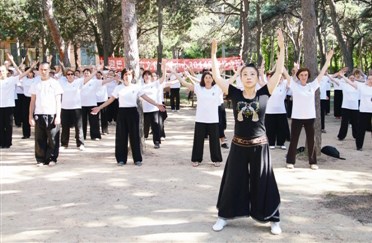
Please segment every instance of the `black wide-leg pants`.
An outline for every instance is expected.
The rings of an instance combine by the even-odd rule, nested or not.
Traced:
[[[225,167],[221,183],[217,204],[218,216],[227,219],[231,219],[237,217],[250,216],[257,220],[265,222],[280,222],[279,215],[280,195],[273,171],[268,144],[258,145],[250,147],[243,147],[232,142],[229,155]]]

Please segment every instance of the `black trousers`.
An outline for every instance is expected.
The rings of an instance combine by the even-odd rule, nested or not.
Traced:
[[[342,106],[343,94],[342,90],[334,90],[334,116],[337,117],[341,117],[342,113]]]
[[[243,147],[232,143],[229,155],[227,160],[222,179],[217,204],[218,212],[218,216],[226,219],[245,216],[250,216],[257,220],[265,222],[280,222],[279,214],[280,196],[273,170],[268,145],[266,144],[249,147]]]
[[[227,125],[226,112],[224,104],[222,104],[218,107],[219,123],[219,136],[220,138],[224,138],[225,137],[225,133],[224,132],[226,129]]]
[[[167,116],[167,111],[165,110],[164,112],[160,112],[159,115],[159,122],[160,132],[160,136],[161,138],[165,138],[166,137],[165,130],[165,120],[167,119],[168,115]]]
[[[194,162],[202,162],[203,158],[203,153],[205,136],[208,135],[209,139],[210,154],[212,162],[222,162],[222,157],[219,138],[219,123],[205,123],[195,122],[193,146],[191,161]]]
[[[61,140],[61,145],[65,147],[68,147],[70,135],[70,128],[73,127],[75,128],[75,136],[77,148],[78,147],[85,144],[84,143],[83,127],[82,122],[82,109],[72,109],[70,110],[66,109],[62,109],[61,112],[61,123],[62,127]]]
[[[25,95],[23,94],[17,94],[17,99],[15,100],[14,115],[14,121],[16,126],[20,127],[22,124],[22,115],[24,104],[24,99]],[[27,119],[27,123],[29,123],[28,121]]]
[[[365,133],[370,126],[371,126],[372,120],[372,113],[359,112],[359,130],[356,139],[356,145],[357,149],[361,149],[362,148],[364,143]]]
[[[35,156],[37,163],[50,164],[48,163],[52,161],[56,162],[59,154],[59,137],[60,125],[55,125],[54,123],[55,115],[34,115],[35,123]]]
[[[309,164],[317,164],[316,151],[315,152],[314,139],[315,141],[314,134],[314,123],[315,119],[292,119],[291,128],[291,138],[286,161],[289,164],[295,164],[296,160],[296,155],[298,142],[302,128],[304,125],[306,135],[306,139],[308,147],[308,152]]]
[[[179,110],[180,108],[180,88],[171,88],[170,91],[170,99],[171,109],[174,110]]]
[[[116,126],[115,147],[115,155],[117,162],[121,161],[125,163],[127,162],[128,150],[128,137],[129,135],[129,140],[132,152],[133,162],[142,161],[142,157],[140,147],[139,124],[139,116],[136,106],[131,108],[119,108],[118,111],[117,122]]]
[[[285,100],[285,104],[287,113],[287,117],[290,118],[291,118],[292,110],[293,103],[292,98],[292,96],[287,95]]]
[[[14,109],[14,107],[3,107],[5,108],[0,108],[0,147],[5,148],[9,148],[12,144],[13,123]]]
[[[119,103],[118,99],[115,99],[110,105],[106,107],[107,109],[107,118],[108,122],[116,121],[118,111],[119,107]]]
[[[275,146],[276,145],[280,146],[284,145],[285,141],[290,138],[289,125],[288,126],[287,114],[285,113],[283,114],[265,114],[265,120],[266,134],[268,138],[270,147],[271,146]]]
[[[31,128],[29,122],[29,107],[31,99],[30,97],[24,96],[23,100],[22,113],[22,129],[23,137],[28,138],[31,136]]]
[[[148,112],[144,113],[144,134],[145,138],[147,138],[149,134],[149,129],[151,125],[151,127],[153,138],[153,144],[160,143],[160,127],[159,122],[160,116],[159,111],[154,111],[156,112]]]
[[[326,101],[327,101],[326,104],[326,114],[329,114],[330,112],[330,102],[331,92],[332,91],[328,90],[327,89],[326,94],[328,98]]]
[[[101,109],[98,115],[99,115],[99,120],[101,128],[102,133],[108,133],[108,110],[106,106],[105,108]],[[99,106],[105,102],[99,102],[98,101],[97,106]]]
[[[349,123],[352,125],[352,134],[353,138],[357,138],[358,130],[358,120],[359,112],[358,110],[354,110],[343,108],[342,109],[342,115],[341,124],[338,135],[337,137],[341,140],[345,139],[346,136],[348,131]]]
[[[83,129],[84,139],[86,139],[87,134],[87,130],[88,120],[89,118],[90,131],[90,135],[91,139],[97,139],[95,138],[101,139],[101,137],[99,125],[99,118],[98,114],[96,115],[92,115],[91,113],[91,109],[95,107],[91,106],[89,107],[82,107],[82,113]]]
[[[322,130],[325,129],[325,116],[327,112],[327,110],[328,100],[322,100],[321,98],[320,102],[320,106],[321,120],[321,128]]]

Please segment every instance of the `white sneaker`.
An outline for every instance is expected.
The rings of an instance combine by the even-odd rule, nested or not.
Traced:
[[[84,151],[85,150],[85,146],[84,145],[80,145],[79,148],[80,151]]]
[[[319,168],[320,167],[316,164],[311,164],[310,167],[312,170],[318,170]]]
[[[282,233],[281,226],[280,228],[280,223],[278,222],[270,222],[271,224],[271,233],[275,235],[278,235]]]
[[[283,150],[286,150],[286,146],[284,145],[283,145],[279,147]]]
[[[216,222],[213,226],[212,229],[217,232],[222,230],[227,224],[227,221],[225,219],[219,218],[218,218]]]
[[[294,165],[292,164],[287,163],[286,166],[287,169],[294,169]]]
[[[270,149],[275,149],[275,146],[269,146]]]

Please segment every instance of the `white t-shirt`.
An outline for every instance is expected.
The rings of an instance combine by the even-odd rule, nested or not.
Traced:
[[[218,105],[219,107],[221,103],[220,100],[220,95],[222,94],[222,90],[216,85],[212,86],[212,88],[208,89],[204,88],[206,87],[202,87],[198,84],[194,84],[194,91],[197,97],[196,119],[195,117],[196,122],[205,123],[217,123],[219,122],[218,111]]]
[[[24,92],[24,95],[28,97],[31,97],[31,93],[29,91],[32,84],[35,80],[35,78],[30,78],[24,77],[22,80],[21,84],[23,88]]]
[[[323,100],[327,100],[327,91],[330,85],[329,83],[330,81],[328,77],[327,76],[323,76],[320,82],[320,99]]]
[[[292,109],[292,119],[312,119],[316,118],[315,101],[315,92],[319,87],[319,83],[316,78],[312,83],[308,83],[304,86],[301,84],[293,80],[290,83],[290,87],[292,91],[293,106]]]
[[[339,84],[338,84],[334,82],[332,83],[334,90],[342,90],[341,86],[340,85],[341,79],[337,78],[333,78],[337,81],[338,81]]]
[[[156,81],[142,85],[142,93],[146,94],[147,96],[153,100],[158,103],[160,103],[159,90],[161,89],[159,81]],[[143,112],[146,113],[158,111],[160,110],[155,106],[151,104],[144,100],[143,101],[142,103],[143,107]]]
[[[339,84],[340,84],[343,93],[342,108],[354,110],[358,110],[359,108],[359,94],[358,90],[353,87],[344,81],[342,79]]]
[[[112,96],[118,99],[119,99],[119,107],[124,108],[138,107],[137,106],[137,100],[139,96],[143,95],[142,91],[141,90],[141,86],[136,84],[132,84],[128,86],[123,85],[125,84],[121,84],[117,86],[116,86],[113,92],[112,91]]]
[[[357,82],[357,87],[360,94],[360,104],[359,111],[362,112],[368,113],[372,113],[372,87],[365,84],[366,83],[361,83]]]
[[[35,106],[34,114],[41,115],[41,114],[48,115],[54,115],[57,113],[56,100],[56,96],[62,94],[63,90],[61,86],[57,80],[50,78],[47,80],[43,81],[39,78],[37,78],[33,83],[30,88],[30,92],[32,95],[36,95]]]
[[[176,83],[171,85],[170,87],[171,89],[174,88],[180,88],[181,86],[179,82]],[[175,80],[178,78],[173,74],[172,73],[169,79],[171,81]],[[178,74],[181,76],[182,78],[182,74]]]
[[[118,83],[114,80],[110,82],[105,84],[105,85],[107,89],[108,98],[109,97],[111,97],[113,91],[118,84],[116,84]]]
[[[166,83],[167,82],[162,82],[159,86],[159,103],[163,103],[164,101],[164,90]]]
[[[81,104],[81,90],[83,86],[83,79],[79,78],[72,81],[71,83],[66,80],[68,79],[60,79],[59,81],[62,87],[63,91],[61,108],[64,109],[81,109],[82,105]]]
[[[283,81],[278,83],[277,87],[276,87],[268,100],[266,107],[266,114],[286,114],[286,110],[284,101],[286,97],[287,93],[287,80],[283,80]]]
[[[92,79],[87,82],[87,83],[83,85],[83,87],[81,91],[81,103],[83,107],[96,106],[97,106],[97,100],[96,93],[98,89],[102,86],[102,80]],[[83,79],[84,81],[84,77],[79,79]]]
[[[103,85],[99,86],[97,90],[96,95],[97,102],[103,102],[107,101],[108,97],[107,87],[106,85]],[[102,83],[102,80],[98,80],[101,81]]]
[[[3,80],[0,80],[0,106],[1,108],[10,107],[15,107],[15,92],[16,86],[18,82],[19,78],[19,76],[10,76],[12,77],[8,77]]]

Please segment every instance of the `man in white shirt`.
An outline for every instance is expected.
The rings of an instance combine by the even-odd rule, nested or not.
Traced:
[[[30,106],[29,121],[31,126],[35,126],[35,156],[38,166],[47,165],[52,166],[56,164],[59,152],[59,139],[60,123],[61,119],[60,115],[61,111],[61,97],[63,90],[59,82],[49,76],[50,66],[48,63],[42,63],[39,67],[40,78],[33,83],[30,88],[31,99]]]

